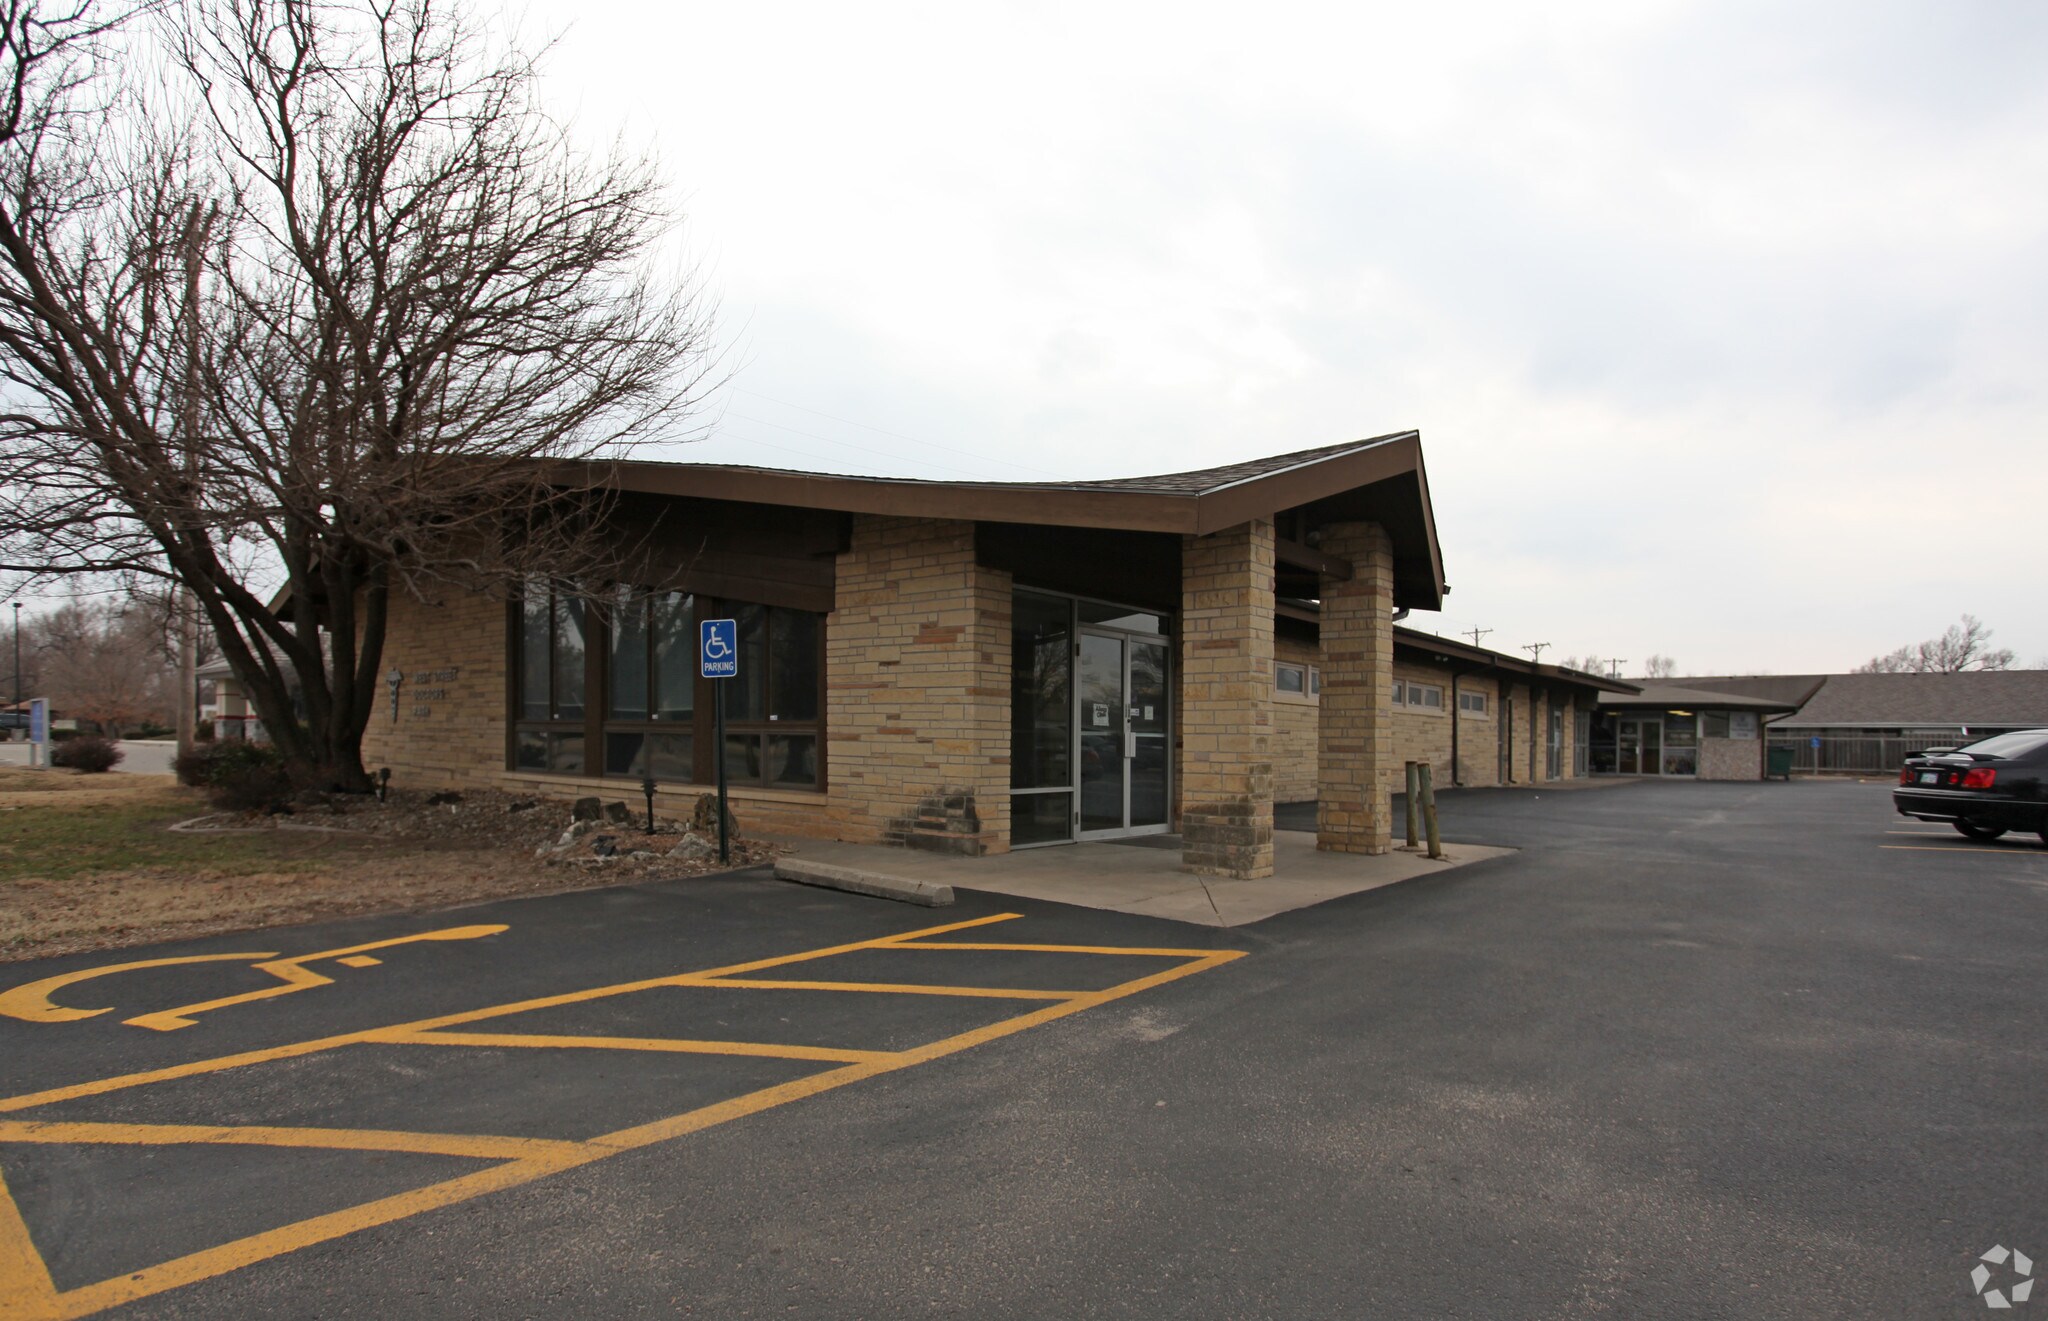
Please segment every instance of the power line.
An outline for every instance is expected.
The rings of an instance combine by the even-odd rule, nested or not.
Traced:
[[[1540,664],[1540,654],[1542,650],[1552,646],[1547,641],[1535,644],[1523,644],[1521,648],[1532,652],[1532,663]]]
[[[1475,628],[1462,631],[1461,635],[1470,635],[1473,639],[1473,646],[1479,647],[1484,636],[1496,630],[1490,629]]]
[[[1610,677],[1618,679],[1620,666],[1626,662],[1628,658],[1607,658],[1612,670]]]

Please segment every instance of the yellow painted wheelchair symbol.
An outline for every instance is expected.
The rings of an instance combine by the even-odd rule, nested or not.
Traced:
[[[334,979],[305,965],[329,959],[353,968],[372,967],[382,962],[367,952],[422,942],[468,940],[499,934],[508,928],[502,923],[451,928],[286,958],[272,952],[220,953],[138,961],[61,974],[0,992],[0,1014],[27,1022],[55,1023],[81,1020],[113,1012],[112,1008],[82,1009],[56,1004],[50,996],[69,985],[143,969],[215,962],[244,962],[280,980],[280,985],[123,1019],[127,1025],[166,1031],[192,1026],[197,1015],[223,1008],[273,998],[332,984]]]

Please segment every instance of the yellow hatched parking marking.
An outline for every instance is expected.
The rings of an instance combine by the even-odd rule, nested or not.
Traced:
[[[1035,990],[989,987],[917,984],[711,978],[679,979],[674,985],[708,988],[724,988],[754,990],[793,990],[1053,1001],[1070,999],[1084,992],[1063,990]]]
[[[894,1058],[897,1053],[736,1041],[501,1033],[422,1032],[385,1034],[378,1038],[380,1043],[526,1048],[578,1048],[742,1056],[836,1063],[858,1063]]]
[[[839,1064],[834,1068],[669,1117],[580,1141],[416,1132],[253,1126],[164,1125],[0,1120],[0,1143],[198,1144],[333,1148],[476,1157],[504,1162],[487,1169],[290,1224],[83,1287],[58,1291],[11,1197],[0,1179],[0,1321],[65,1321],[237,1270],[303,1248],[523,1184],[630,1150],[657,1144],[886,1073],[919,1065],[1223,965],[1244,952],[1049,945],[943,944],[928,938],[1021,918],[1021,914],[998,915],[693,973],[593,988],[82,1083],[0,1100],[1,1113],[364,1044],[415,1044],[454,1047],[586,1048],[785,1058]],[[663,987],[845,991],[1049,1001],[1035,1010],[906,1050],[885,1052],[744,1042],[452,1032],[448,1028]],[[894,948],[1152,956],[1179,960],[1174,966],[1094,992],[904,984],[784,981],[744,975],[859,951]]]

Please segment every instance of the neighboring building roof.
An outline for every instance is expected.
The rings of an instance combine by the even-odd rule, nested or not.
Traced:
[[[1711,677],[1685,676],[1677,681],[1686,687],[1704,691],[1728,693],[1802,705],[1812,697],[1831,676],[1824,674],[1719,676]]]
[[[941,517],[985,522],[1201,535],[1301,508],[1316,522],[1372,521],[1385,527],[1395,546],[1397,604],[1436,610],[1446,590],[1418,432],[1412,430],[1200,470],[1106,481],[1034,482],[957,482],[815,473],[747,466],[641,462],[557,465],[565,479],[650,494],[911,517]]]
[[[1756,711],[1761,713],[1794,711],[1798,703],[1647,681],[1636,693],[1603,692],[1598,699],[1602,708],[1628,707],[1668,709],[1701,708]]]
[[[2010,670],[2006,671],[1972,671],[1950,674],[1844,674],[1827,676],[1824,685],[1791,717],[1775,724],[1782,728],[1850,726],[1893,727],[1940,726],[2048,726],[2048,670]]]
[[[1559,666],[1538,664],[1525,658],[1512,656],[1457,641],[1424,631],[1396,626],[1393,630],[1396,649],[1425,654],[1438,663],[1464,662],[1525,676],[1536,685],[1574,686],[1602,693],[1604,702],[1606,695],[1632,695],[1639,690],[1634,683]]]

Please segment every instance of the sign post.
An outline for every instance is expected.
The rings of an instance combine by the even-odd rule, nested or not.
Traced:
[[[738,674],[737,629],[734,619],[702,620],[700,627],[700,672],[705,679],[719,680],[735,678]],[[722,867],[730,864],[729,817],[725,735],[725,703],[723,682],[714,685],[715,732],[714,749],[717,771],[719,856]]]

